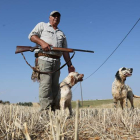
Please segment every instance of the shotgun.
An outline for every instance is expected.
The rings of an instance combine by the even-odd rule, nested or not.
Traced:
[[[56,51],[69,52],[79,51],[83,52],[87,52],[94,53],[94,51],[86,50],[77,49],[67,48],[55,47],[51,47],[51,51]],[[32,52],[36,49],[42,49],[38,46],[33,47],[29,46],[17,46],[16,49],[15,54],[28,51]]]

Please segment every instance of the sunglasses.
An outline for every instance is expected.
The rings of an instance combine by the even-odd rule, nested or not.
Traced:
[[[51,16],[53,17],[60,17],[60,14],[56,13]]]

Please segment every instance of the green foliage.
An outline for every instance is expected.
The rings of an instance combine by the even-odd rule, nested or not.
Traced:
[[[17,105],[24,106],[33,106],[32,102],[21,102],[17,103]]]
[[[10,102],[8,101],[4,101],[0,100],[0,104],[6,105],[4,104],[10,104]]]

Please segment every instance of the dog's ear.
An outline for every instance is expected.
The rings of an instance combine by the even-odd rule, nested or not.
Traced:
[[[119,72],[118,70],[115,76],[117,80],[121,81],[121,78],[119,74]]]
[[[70,82],[71,86],[74,86],[76,81],[74,76],[69,77],[71,78]]]
[[[127,69],[125,68],[124,66],[121,70],[122,71]]]

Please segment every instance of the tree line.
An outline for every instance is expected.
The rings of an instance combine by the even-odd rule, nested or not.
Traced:
[[[20,102],[15,105],[26,106],[33,106],[33,103],[31,102]],[[0,104],[7,105],[5,104],[10,105],[10,101],[6,101],[0,100]]]
[[[0,100],[0,104],[10,104],[10,102],[8,101],[4,101]]]
[[[20,102],[15,105],[26,106],[33,106],[33,103],[31,102]]]

